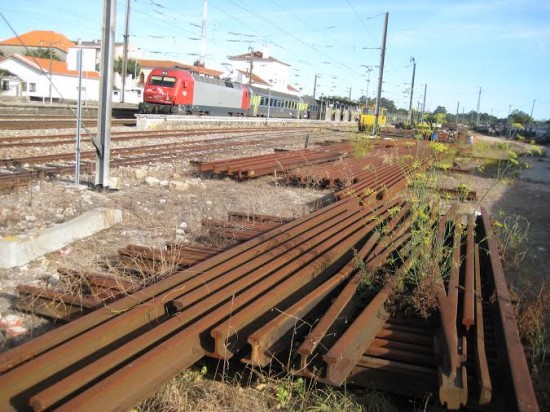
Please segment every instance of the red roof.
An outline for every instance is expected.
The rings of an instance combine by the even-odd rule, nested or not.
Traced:
[[[65,53],[68,53],[68,49],[76,45],[64,35],[53,31],[35,30],[23,34],[18,37],[14,37],[0,42],[0,45],[5,45],[35,47],[49,48],[50,47],[61,50]]]
[[[172,68],[182,68],[188,70],[193,73],[204,74],[213,77],[219,77],[223,72],[215,70],[202,67],[189,65],[174,61],[166,60],[150,60],[142,59],[138,61],[141,67],[149,67]]]
[[[14,58],[38,70],[42,69],[45,72],[49,74],[51,66],[51,73],[56,75],[73,76],[78,77],[78,71],[74,70],[68,70],[66,62],[59,61],[40,58],[35,58],[28,56],[23,56],[16,54],[14,54],[8,58]],[[100,79],[100,73],[95,71],[83,71],[83,76],[87,78],[96,79]]]

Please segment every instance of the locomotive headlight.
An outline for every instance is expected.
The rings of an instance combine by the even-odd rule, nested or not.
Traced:
[[[183,91],[182,94],[183,96],[187,96],[187,91]]]

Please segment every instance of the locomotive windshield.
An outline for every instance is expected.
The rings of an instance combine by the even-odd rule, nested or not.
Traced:
[[[176,78],[174,77],[164,76],[152,75],[150,81],[150,85],[165,87],[172,88],[174,87],[176,82]]]

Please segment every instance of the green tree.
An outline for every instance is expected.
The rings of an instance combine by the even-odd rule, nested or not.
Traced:
[[[443,106],[437,106],[437,108],[433,111],[434,115],[441,114],[446,114],[448,113],[446,108]]]
[[[59,61],[61,61],[61,59],[54,51],[49,49],[50,48],[40,48],[33,50],[29,51],[24,55],[38,58],[49,59]]]
[[[127,74],[131,75],[133,79],[137,76],[138,76],[141,70],[141,67],[139,63],[136,59],[128,59],[127,62]],[[122,74],[123,59],[120,55],[114,62],[114,71],[117,73]]]
[[[525,126],[531,123],[533,119],[526,113],[522,111],[516,110],[514,110],[510,115],[509,119],[508,119],[510,123],[515,124],[515,123],[520,124],[523,126]]]

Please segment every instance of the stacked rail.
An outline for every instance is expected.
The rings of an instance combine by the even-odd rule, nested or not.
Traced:
[[[330,162],[348,156],[352,149],[349,144],[337,144],[339,145],[326,146],[316,149],[306,149],[289,152],[278,152],[271,154],[241,158],[197,163],[200,172],[243,179],[285,172],[301,166]]]
[[[378,142],[371,152],[364,156],[358,157],[351,156],[329,164],[317,165],[305,167],[293,170],[287,174],[287,179],[288,183],[307,185],[317,187],[342,189],[351,185],[368,179],[376,175],[384,176],[385,170],[390,167],[397,169],[405,165],[402,157],[408,155],[415,158],[426,158],[425,153],[417,152],[417,143],[408,141],[409,145],[397,144],[381,144],[384,142]]]
[[[427,321],[389,310],[387,303],[394,289],[419,253],[410,247],[412,208],[401,200],[381,201],[364,208],[354,199],[345,199],[310,215],[285,224],[112,303],[0,356],[0,404],[3,410],[22,410],[30,405],[36,410],[97,410],[132,407],[166,381],[205,356],[226,359],[236,358],[252,365],[264,366],[296,359],[299,374],[337,386],[345,382],[376,387],[421,398],[428,392],[434,393],[451,409],[467,406],[528,410],[538,410],[504,279],[488,214],[469,218],[463,229],[463,218],[452,211],[438,221],[437,240],[450,245],[453,261],[451,277],[436,282],[439,311]],[[389,261],[399,262],[368,300],[356,293],[364,273],[386,267]],[[291,342],[300,344],[293,352]]]

